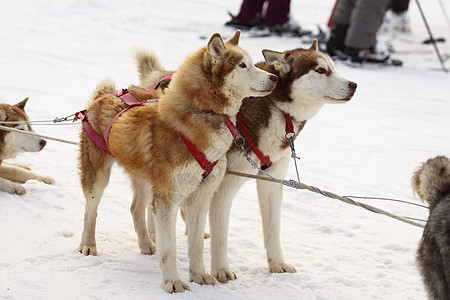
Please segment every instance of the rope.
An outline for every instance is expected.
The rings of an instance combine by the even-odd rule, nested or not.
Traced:
[[[69,144],[78,145],[78,143],[76,142],[60,139],[38,134],[33,132],[26,131],[20,130],[13,128],[0,125],[0,130],[4,130],[13,132],[20,133],[32,136],[34,136],[50,140],[52,140],[60,142]]]
[[[395,201],[412,204],[419,206],[426,207],[421,205],[395,199],[369,197],[347,196],[342,196],[326,191],[324,191],[316,187],[304,184],[298,181],[290,180],[281,180],[274,177],[260,168],[257,163],[250,158],[243,145],[243,143],[239,144],[236,143],[242,150],[248,162],[255,168],[267,176],[267,177],[249,174],[228,170],[227,174],[238,176],[278,183],[291,188],[300,189],[305,189],[315,193],[318,193],[326,197],[335,199],[353,205],[358,206],[372,212],[382,214],[406,223],[419,227],[424,228],[424,225],[416,222],[415,221],[427,222],[424,220],[407,217],[401,217],[373,206],[361,203],[350,198],[374,199]],[[38,134],[33,132],[25,131],[0,125],[0,130],[2,130],[19,133],[55,141],[75,145],[79,143],[71,141]],[[47,125],[64,125],[62,124],[55,124],[66,121],[74,121],[67,119],[74,115],[62,118],[56,118],[50,121],[33,121],[11,122],[0,122],[0,124],[19,124],[44,123],[53,122],[53,124],[44,124]],[[298,158],[295,154],[295,150],[293,147],[293,141],[289,140],[293,158],[296,166],[297,166],[296,161]],[[297,172],[297,178],[299,179],[298,169],[296,168]]]
[[[351,198],[363,199],[374,200],[384,200],[388,201],[397,202],[403,203],[420,207],[427,209],[430,207],[416,203],[406,201],[397,199],[380,197],[376,197],[360,196],[344,196],[342,197]]]
[[[335,199],[344,202],[348,204],[355,205],[372,212],[382,214],[392,218],[396,219],[405,223],[419,227],[424,229],[424,225],[416,222],[419,219],[408,218],[399,216],[389,212],[370,205],[361,203],[357,201],[351,199],[347,197],[343,197],[328,191],[324,191],[316,187],[308,185],[292,180],[281,180],[274,177],[258,167],[258,164],[250,158],[243,145],[240,146],[248,162],[255,168],[261,172],[268,177],[266,177],[227,170],[227,174],[238,176],[273,182],[276,182],[291,188],[300,189],[305,189],[312,192],[321,194],[326,197]]]
[[[289,181],[288,187],[292,187],[298,189],[305,189],[315,193],[318,193],[324,196],[345,202],[345,203],[362,207],[370,211],[377,213],[382,214],[387,216],[409,224],[422,228],[425,226],[412,220],[399,216],[370,205],[361,203],[347,198],[342,197],[336,194],[326,191],[321,190],[315,187],[291,180]],[[275,182],[273,179],[261,176],[244,173],[228,170],[227,174],[249,178],[266,181]],[[277,180],[278,183],[285,181]]]
[[[54,118],[56,119],[50,120],[40,120],[32,121],[34,120],[28,121],[0,121],[0,124],[22,125],[76,125],[75,120],[76,122],[75,115],[76,114],[73,114],[68,116],[59,118],[59,117]],[[73,123],[65,124],[59,124],[57,123],[67,122],[70,121]]]

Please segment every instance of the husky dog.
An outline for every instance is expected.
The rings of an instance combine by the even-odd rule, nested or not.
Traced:
[[[428,204],[430,210],[429,217],[424,229],[423,235],[419,243],[416,259],[423,278],[424,284],[430,299],[450,300],[450,160],[444,156],[438,156],[425,162],[414,174],[411,180],[413,191],[417,194],[420,199]]]
[[[261,152],[270,158],[271,164],[265,171],[278,178],[284,178],[288,169],[290,158],[289,142],[286,138],[286,114],[290,115],[297,136],[305,125],[306,121],[314,116],[325,103],[345,103],[352,98],[357,88],[357,84],[340,76],[336,71],[334,64],[328,55],[318,51],[317,39],[308,49],[298,49],[282,52],[263,50],[265,61],[257,64],[258,68],[277,75],[279,79],[278,84],[270,95],[256,98],[252,97],[244,100],[239,113],[251,138]],[[227,241],[229,214],[233,198],[238,190],[247,179],[228,174],[226,174],[220,186],[214,195],[210,209],[211,249],[211,274],[221,282],[235,279],[236,275],[229,267],[227,256]],[[264,240],[270,272],[297,272],[293,266],[285,262],[280,243],[281,202],[283,189],[281,185],[264,181],[256,181],[263,225]],[[155,61],[154,53],[140,53],[135,56],[142,85],[148,87],[156,84],[155,74],[167,74],[161,63],[148,64]],[[254,174],[259,173],[246,160],[240,148],[233,145],[227,153],[227,170]],[[257,155],[247,143],[246,150],[252,159],[258,161]],[[192,227],[191,220],[197,219],[198,215],[191,216],[188,214],[189,231],[198,229]],[[155,231],[150,218],[148,222],[150,232]]]
[[[234,121],[244,98],[251,96],[264,96],[270,93],[276,85],[277,77],[254,66],[250,57],[238,44],[240,34],[238,30],[233,37],[225,43],[219,34],[214,34],[206,46],[188,56],[179,67],[164,95],[155,103],[134,107],[124,113],[112,123],[107,141],[112,157],[105,154],[82,130],[79,157],[81,182],[86,201],[85,223],[79,251],[86,255],[96,255],[95,228],[97,208],[104,189],[108,183],[111,168],[114,161],[123,167],[130,177],[134,192],[131,210],[140,248],[144,254],[152,254],[157,250],[159,263],[162,269],[162,288],[168,292],[183,292],[190,287],[179,279],[176,263],[176,247],[175,224],[179,205],[189,197],[199,200],[189,207],[189,212],[194,216],[197,209],[199,216],[206,215],[211,197],[222,180],[226,166],[226,153],[233,141],[224,119]],[[101,83],[94,93],[94,102],[88,107],[86,117],[93,129],[102,135],[110,121],[125,106],[119,98],[113,95],[116,89],[109,81]],[[203,261],[203,233],[206,217],[192,222],[199,228],[198,232],[191,232],[189,238],[190,280],[202,284],[216,284],[216,279],[205,272]],[[204,171],[191,153],[183,137],[187,139],[211,162],[217,162],[210,175],[203,179]],[[156,233],[156,244],[150,239],[145,220],[146,208],[150,202],[155,221]],[[155,93],[138,88],[130,88],[129,93],[140,101],[155,97]]]
[[[46,144],[46,140],[32,136],[4,130],[0,130],[0,191],[4,191],[13,194],[24,195],[26,192],[25,188],[18,183],[24,183],[29,180],[34,179],[51,185],[55,182],[51,177],[37,174],[31,171],[29,167],[24,165],[9,163],[3,160],[14,158],[21,152],[37,152],[42,150]],[[24,109],[29,98],[27,98],[14,105],[4,104],[0,104],[0,121],[5,122],[19,122],[28,121],[29,119]],[[29,124],[7,124],[6,126],[25,131],[34,132]]]

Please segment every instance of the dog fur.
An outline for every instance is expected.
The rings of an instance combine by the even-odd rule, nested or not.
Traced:
[[[25,195],[26,189],[19,183],[24,183],[31,179],[37,180],[49,184],[54,184],[53,178],[32,172],[29,166],[6,162],[3,160],[15,158],[21,152],[37,152],[42,150],[46,144],[46,140],[32,136],[4,130],[0,130],[0,191],[8,192],[12,194]],[[25,108],[28,98],[14,105],[4,104],[0,104],[0,121],[15,122],[28,121],[29,119],[25,112]],[[31,126],[27,124],[7,124],[3,126],[12,127],[24,131],[33,132]]]
[[[159,263],[162,269],[162,288],[168,292],[183,292],[190,287],[179,279],[176,263],[176,246],[175,225],[178,206],[191,198],[196,200],[187,208],[193,216],[198,209],[200,215],[206,215],[212,195],[221,181],[226,167],[226,153],[232,142],[232,137],[224,122],[224,114],[234,120],[244,97],[268,95],[276,84],[276,76],[254,67],[251,58],[238,44],[240,32],[238,32],[225,44],[219,34],[214,34],[206,46],[188,56],[178,69],[166,91],[156,103],[134,107],[123,114],[113,123],[109,135],[108,144],[114,159],[103,152],[82,131],[79,155],[81,182],[86,201],[86,211],[83,233],[79,251],[86,255],[96,255],[95,230],[96,212],[102,193],[108,182],[111,168],[114,161],[123,167],[130,177],[134,193],[131,210],[140,248],[144,254],[152,254],[157,250]],[[103,133],[111,118],[125,106],[120,99],[114,96],[115,86],[106,80],[96,89],[93,99],[100,98],[88,107],[87,118],[96,132]],[[203,234],[206,218],[191,221],[200,229],[189,233],[190,280],[202,284],[214,284],[218,282],[210,275],[205,273],[203,262]],[[197,146],[210,161],[219,161],[207,179],[202,180],[202,169],[179,137],[179,131]],[[145,220],[146,208],[149,203],[155,220],[156,244],[150,239]],[[149,92],[139,88],[130,88],[130,92],[139,100],[155,98],[157,92]]]
[[[450,160],[444,156],[438,156],[425,162],[413,175],[411,180],[413,189],[420,199],[428,204],[430,212],[419,245],[416,258],[429,299],[450,300]]]
[[[336,73],[334,64],[328,55],[318,51],[317,41],[314,41],[309,49],[298,49],[282,52],[263,50],[265,61],[257,64],[258,68],[277,75],[280,80],[270,96],[245,98],[239,112],[258,147],[264,154],[269,156],[273,164],[266,171],[276,178],[285,178],[290,160],[290,149],[288,141],[285,137],[285,120],[283,111],[292,116],[297,136],[305,125],[306,121],[315,115],[325,103],[345,103],[353,97],[357,87],[356,83],[345,79]],[[235,279],[236,275],[229,267],[227,255],[227,239],[230,209],[232,201],[238,190],[247,179],[226,174],[212,201],[210,210],[211,248],[211,274],[221,282]],[[281,206],[283,187],[276,183],[268,183],[264,181],[256,181],[264,234],[264,240],[270,272],[297,272],[291,264],[285,262],[280,243]],[[246,160],[240,148],[234,145],[227,153],[227,169],[240,172],[254,174],[259,173]],[[156,83],[153,75],[161,71],[145,65],[145,54],[141,53],[136,59],[142,84],[147,88]],[[192,216],[188,214],[189,231],[196,230],[190,222],[199,216]],[[253,160],[259,160],[247,144],[247,151]],[[150,218],[148,224],[150,233],[154,229]],[[148,52],[147,56],[155,55]]]

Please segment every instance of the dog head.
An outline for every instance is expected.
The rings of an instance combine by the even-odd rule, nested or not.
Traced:
[[[172,81],[178,80],[176,87],[184,86],[184,94],[192,95],[187,100],[202,110],[209,111],[222,114],[233,115],[237,113],[242,102],[243,98],[253,96],[265,96],[272,92],[276,84],[277,80],[276,76],[254,66],[251,58],[246,51],[238,46],[240,31],[236,31],[233,37],[226,42],[224,42],[218,33],[212,35],[206,47],[199,50],[186,60],[177,70]],[[172,84],[170,90],[175,86]],[[213,101],[210,100],[212,95]]]
[[[47,142],[43,139],[36,137],[19,133],[0,130],[0,144],[1,142],[0,151],[1,159],[13,158],[20,152],[37,152],[43,149]],[[28,99],[28,97],[22,101],[14,105],[4,104],[0,104],[0,121],[11,122],[15,122],[28,121],[29,119],[24,109]],[[14,128],[20,130],[31,132],[34,132],[29,124],[6,124],[5,126]]]
[[[279,101],[286,102],[281,106],[289,106],[284,109],[294,115],[301,116],[305,119],[312,117],[325,103],[344,103],[352,98],[356,90],[357,84],[340,76],[336,71],[334,63],[328,55],[318,51],[318,43],[315,39],[309,49],[298,49],[282,52],[278,52],[265,49],[263,53],[266,62],[269,66],[269,72],[272,68],[281,80],[282,84],[278,84],[273,93],[275,101]]]
[[[438,156],[428,160],[419,167],[414,173],[411,179],[411,183],[414,193],[423,201],[427,203],[431,206],[433,206],[444,196],[450,194],[450,160],[444,156]]]

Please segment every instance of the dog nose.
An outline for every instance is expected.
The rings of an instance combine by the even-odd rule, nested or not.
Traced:
[[[358,85],[354,82],[349,82],[348,86],[352,89],[355,90],[356,90],[357,86]]]
[[[41,151],[45,146],[47,142],[45,141],[47,140],[42,139],[39,141],[39,144],[41,148]]]
[[[278,77],[275,75],[271,74],[269,77],[270,80],[274,82],[277,82]]]

